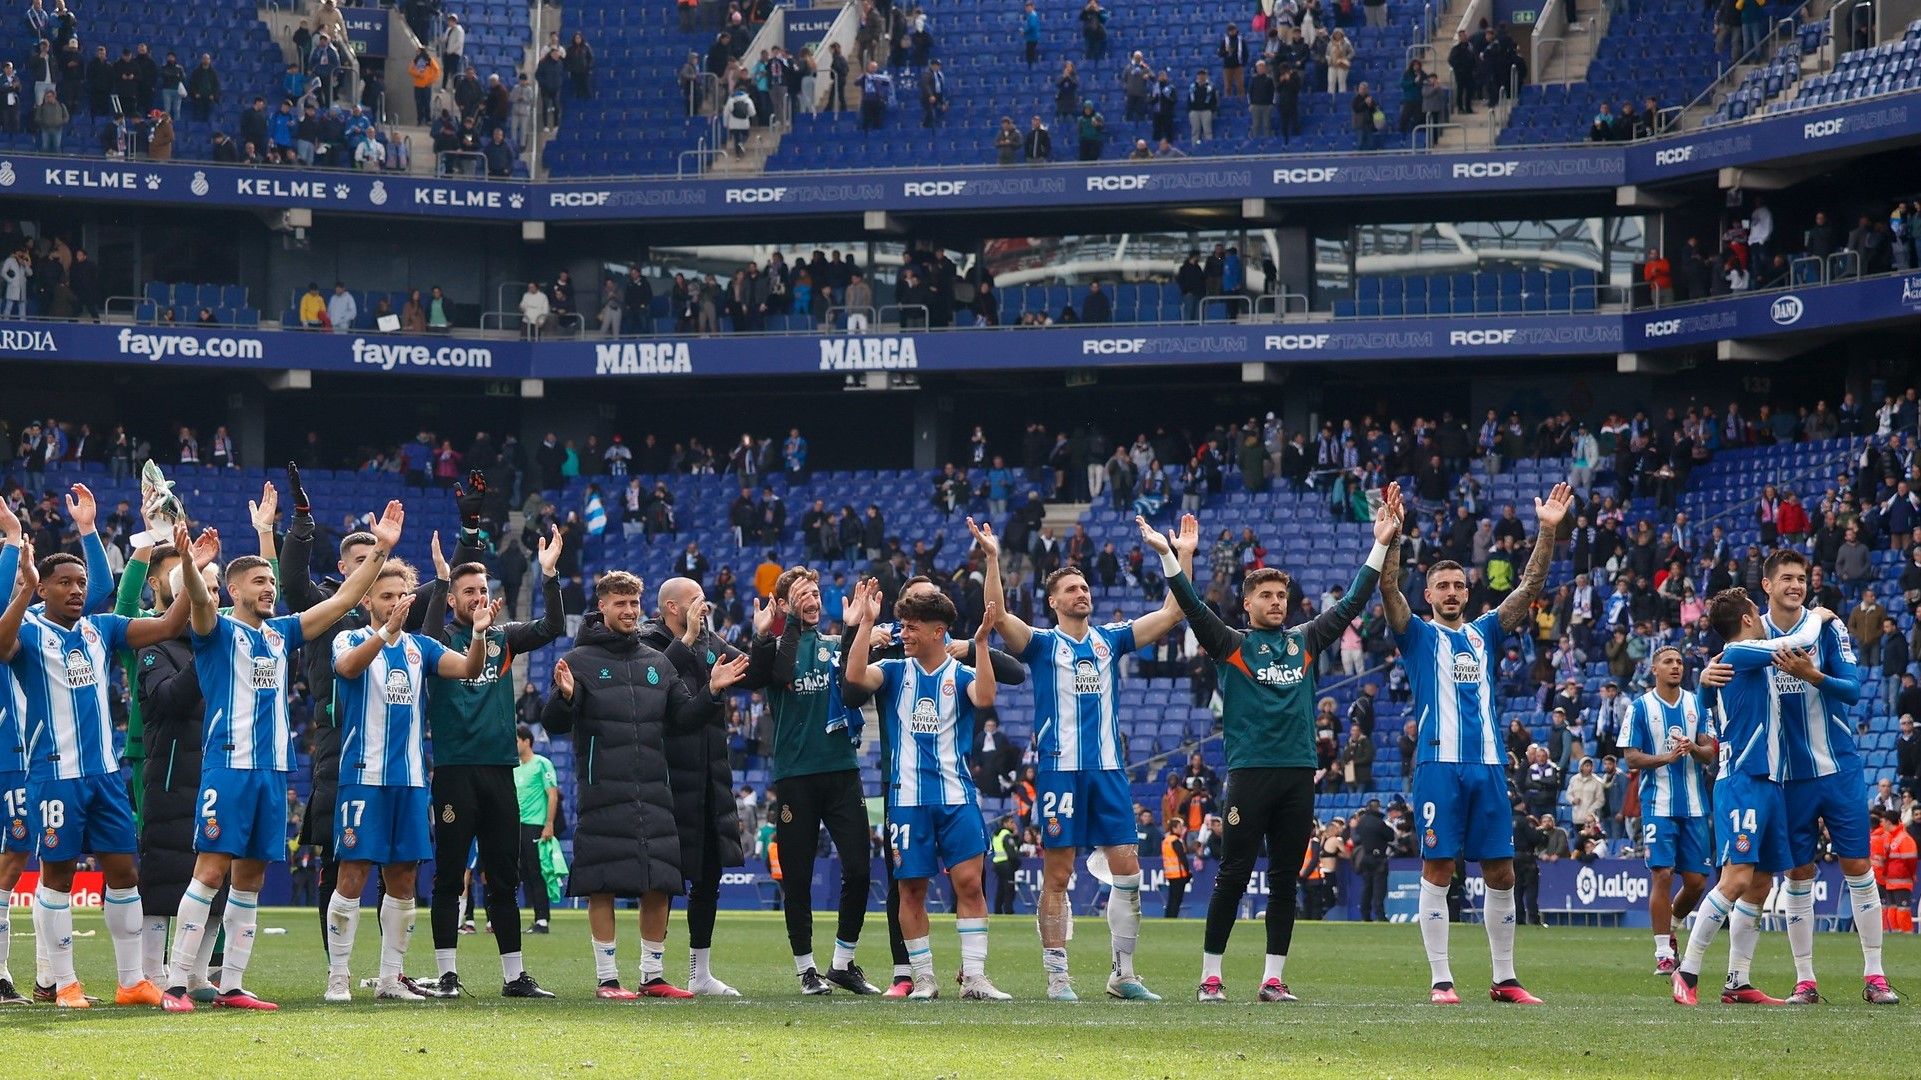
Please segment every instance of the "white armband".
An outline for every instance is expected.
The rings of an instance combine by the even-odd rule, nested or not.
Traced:
[[[1373,546],[1366,561],[1367,566],[1379,572],[1383,569],[1387,552],[1387,546],[1377,541]]]
[[[1158,553],[1165,578],[1171,578],[1182,571],[1179,558],[1170,550]]]
[[[144,550],[152,547],[159,543],[171,541],[171,533],[161,529],[153,529],[134,533],[129,536],[129,543],[134,550]]]
[[[401,636],[399,632],[394,632],[390,633],[384,626],[378,633],[379,636],[386,645],[391,646],[397,644]]]

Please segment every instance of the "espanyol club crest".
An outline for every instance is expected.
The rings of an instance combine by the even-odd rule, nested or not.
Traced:
[[[501,647],[498,641],[494,640],[490,637],[485,646],[485,655],[491,659],[497,659],[501,653]]]
[[[943,697],[951,697],[955,696],[956,690],[954,683],[950,682],[944,682],[941,687],[941,692]]]
[[[1299,646],[1295,641],[1289,640],[1287,648],[1287,653],[1291,658],[1299,654]]]
[[[659,676],[657,671],[654,667],[650,666],[647,671],[647,683],[651,686],[658,685],[659,681]]]
[[[1053,837],[1057,837],[1061,835],[1061,826],[1058,817],[1049,817],[1047,823],[1047,831],[1049,836]]]
[[[281,634],[270,626],[263,631],[263,635],[264,639],[271,649],[278,650],[282,649],[284,644],[284,640]]]
[[[416,646],[409,643],[405,651],[405,655],[407,662],[411,665],[418,665],[421,661],[421,655]]]
[[[791,824],[793,820],[793,813],[790,805],[783,803],[780,816],[783,823]]]
[[[1105,644],[1097,641],[1093,647],[1093,652],[1099,659],[1104,660],[1108,659],[1110,654],[1109,650]]]
[[[83,638],[90,644],[98,644],[100,640],[97,632],[91,622],[83,622],[81,629]]]
[[[1436,831],[1430,828],[1426,830],[1424,838],[1424,846],[1430,849],[1438,847],[1438,837]]]
[[[832,657],[832,652],[828,646],[821,644],[817,650],[817,661],[823,663],[827,663],[831,661]]]
[[[1478,630],[1470,625],[1465,631],[1465,635],[1472,649],[1478,652],[1485,650],[1485,643]]]
[[[456,819],[455,807],[450,803],[444,805],[441,816],[443,823],[452,824]]]
[[[27,826],[25,820],[20,818],[12,819],[10,833],[13,840],[20,841],[25,840],[27,835]]]
[[[1745,854],[1751,850],[1752,844],[1749,835],[1745,833],[1738,833],[1734,845],[1737,852]]]
[[[1239,813],[1238,806],[1231,806],[1226,819],[1226,823],[1230,825],[1239,825],[1242,817]]]
[[[203,829],[203,833],[206,838],[211,841],[218,839],[221,833],[221,828],[217,820],[210,817],[204,820]]]
[[[56,829],[50,827],[45,829],[43,838],[44,842],[44,847],[50,849],[56,849],[59,845],[59,835]]]
[[[354,828],[348,827],[343,830],[342,839],[342,846],[348,848],[352,848],[357,846],[357,835]]]

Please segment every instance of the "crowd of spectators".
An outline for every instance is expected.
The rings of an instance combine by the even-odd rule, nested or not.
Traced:
[[[1636,301],[1657,306],[1676,301],[1696,300],[1751,290],[1774,289],[1921,267],[1914,225],[1921,216],[1921,201],[1908,198],[1896,199],[1885,213],[1860,212],[1853,227],[1844,232],[1827,210],[1816,210],[1794,243],[1763,196],[1755,196],[1744,217],[1730,218],[1717,242],[1693,234],[1686,237],[1683,250],[1672,256],[1651,248],[1642,264]]]

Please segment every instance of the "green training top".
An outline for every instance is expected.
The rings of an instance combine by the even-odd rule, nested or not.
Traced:
[[[1223,702],[1223,734],[1228,768],[1318,768],[1314,730],[1316,679],[1314,663],[1324,650],[1337,642],[1350,621],[1362,612],[1380,577],[1378,568],[1364,564],[1341,600],[1309,623],[1290,628],[1237,631],[1227,626],[1200,598],[1185,572],[1167,579],[1199,643],[1216,665]]]
[[[863,718],[842,706],[839,642],[790,618],[777,644],[772,638],[763,638],[755,647],[764,657],[771,646],[771,680],[767,686],[767,699],[774,721],[774,781],[789,777],[858,769],[855,741]]]

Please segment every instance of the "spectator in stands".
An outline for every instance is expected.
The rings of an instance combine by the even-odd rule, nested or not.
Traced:
[[[842,51],[839,42],[832,42],[830,46],[830,57],[828,71],[830,82],[830,107],[833,112],[846,111],[846,85],[850,71],[848,62]]]
[[[1456,40],[1448,55],[1448,63],[1454,85],[1454,110],[1461,115],[1471,114],[1476,76],[1479,64],[1479,49],[1466,30],[1457,30]]]
[[[1363,6],[1366,23],[1369,28],[1385,28],[1387,24],[1387,15],[1386,0],[1363,0]]]
[[[90,118],[99,118],[112,115],[111,103],[116,81],[112,63],[105,45],[97,45],[91,60],[87,62],[85,73]]]
[[[464,51],[466,40],[466,32],[457,15],[449,13],[446,17],[446,28],[441,37],[441,65],[443,72],[443,87],[448,86],[453,78],[461,72],[464,61]]]
[[[1081,321],[1088,323],[1110,323],[1113,319],[1113,311],[1111,299],[1102,289],[1099,281],[1092,281],[1089,285],[1081,310]]]
[[[553,324],[552,306],[537,282],[530,281],[517,306],[522,316],[524,331],[527,337],[536,339]],[[558,487],[558,483],[545,486]]]
[[[175,137],[172,118],[167,112],[160,110],[153,110],[149,116],[150,130],[148,142],[148,155],[151,161],[171,161]]]
[[[1269,72],[1267,62],[1256,60],[1254,73],[1247,81],[1246,89],[1251,115],[1251,137],[1262,138],[1273,135],[1273,116],[1277,90],[1277,81]]]
[[[1765,44],[1770,28],[1771,19],[1766,0],[1735,0],[1735,6],[1739,13],[1739,22],[1741,33],[1741,55],[1753,54]]]
[[[44,153],[60,153],[65,128],[70,120],[69,110],[60,101],[55,91],[50,89],[44,92],[40,103],[34,111],[34,121],[38,136],[38,149]]]
[[[1100,158],[1105,138],[1105,118],[1097,111],[1093,101],[1082,102],[1080,115],[1077,122],[1079,161],[1094,161]]]
[[[327,300],[327,316],[334,332],[345,333],[351,331],[353,323],[359,314],[356,300],[343,283],[337,280],[333,295]]]
[[[0,317],[24,318],[27,313],[26,305],[29,283],[34,273],[29,247],[24,243],[0,265]],[[40,487],[40,483],[33,483],[36,489]]]
[[[313,74],[312,92],[321,106],[329,105],[333,99],[336,80],[343,63],[342,55],[326,33],[320,33],[315,35],[315,45],[307,64],[307,70]]]
[[[1599,106],[1596,114],[1591,123],[1588,138],[1590,142],[1606,142],[1613,141],[1615,137],[1615,118],[1610,104],[1604,100]]]
[[[1019,159],[1022,143],[1021,133],[1015,127],[1011,117],[1004,116],[994,140],[997,156],[997,163],[1004,166],[1015,164]]]
[[[1191,141],[1197,146],[1214,137],[1214,121],[1219,105],[1219,94],[1209,79],[1209,75],[1205,68],[1197,71],[1188,92],[1188,116]]]
[[[29,30],[36,42],[43,42],[49,39],[53,26],[53,22],[49,14],[44,8],[42,0],[31,0],[28,10],[25,15]]]
[[[583,101],[592,98],[591,79],[595,64],[594,52],[581,31],[576,30],[566,48],[564,61],[565,69],[569,77],[573,96]]]
[[[495,127],[490,140],[484,151],[487,164],[487,174],[490,178],[501,179],[511,178],[516,164],[516,156],[513,148],[506,140],[504,129]]]
[[[1028,163],[1045,163],[1051,160],[1053,147],[1051,133],[1038,114],[1030,117],[1030,130],[1022,137],[1022,158]]]
[[[305,329],[321,329],[327,324],[327,304],[316,283],[311,282],[298,303],[298,315],[300,326]]]
[[[378,171],[386,166],[388,159],[388,149],[386,142],[378,128],[370,126],[363,137],[354,146],[354,162],[356,167],[365,170]]]
[[[1038,62],[1041,34],[1041,22],[1033,0],[1029,0],[1024,6],[1021,24],[1021,33],[1023,42],[1025,63],[1031,68]]]
[[[931,129],[937,127],[941,117],[948,111],[949,104],[941,61],[935,58],[922,73],[919,89],[923,115],[922,126]]]
[[[241,158],[239,145],[223,131],[214,131],[210,153],[211,159],[215,164],[238,164]]]
[[[417,123],[424,126],[431,122],[431,100],[434,87],[441,80],[442,68],[424,44],[417,48],[415,56],[409,63],[409,73],[412,86]]]
[[[1090,61],[1104,60],[1107,38],[1106,26],[1110,14],[1100,5],[1099,0],[1087,0],[1080,12],[1081,31],[1083,36],[1085,57]]]
[[[1127,160],[1153,160],[1154,156],[1153,150],[1145,139],[1137,139],[1133,147],[1127,156]]]
[[[746,82],[737,85],[727,103],[725,122],[735,157],[744,157],[747,138],[757,112]]]
[[[1921,784],[1921,734],[1917,734],[1915,716],[1903,714],[1900,718],[1900,729],[1896,742],[1896,763],[1897,785],[1904,795],[1914,795]],[[1912,682],[1912,676],[1908,676],[1908,681]]]
[[[1121,77],[1124,101],[1123,120],[1131,123],[1147,119],[1149,90],[1154,78],[1152,69],[1145,60],[1142,52],[1136,50],[1131,55]]]
[[[157,72],[162,106],[177,122],[180,118],[181,105],[186,91],[187,72],[178,59],[177,54],[170,52],[166,56],[166,61]]]
[[[1070,60],[1064,61],[1062,71],[1055,81],[1056,91],[1055,99],[1057,119],[1064,121],[1077,116],[1080,110],[1080,83],[1074,63]]]
[[[1353,125],[1357,139],[1357,148],[1362,151],[1370,151],[1379,148],[1379,127],[1382,114],[1378,103],[1371,91],[1369,83],[1363,81],[1353,96],[1350,104]]]
[[[1673,281],[1670,263],[1657,248],[1649,247],[1642,271],[1643,282],[1647,285],[1652,305],[1658,307],[1671,301],[1673,293]]]
[[[551,48],[535,67],[534,80],[538,94],[540,122],[543,126],[556,127],[560,122],[562,112],[561,100],[564,78],[564,61],[559,47]]]
[[[869,61],[860,80],[861,99],[860,118],[860,130],[864,132],[879,131],[884,123],[888,99],[891,95],[892,83],[891,77],[882,72],[876,62]]]
[[[48,42],[41,41],[27,62],[25,78],[30,85],[31,95],[28,104],[34,108],[44,99],[47,92],[58,90],[60,79],[59,61]]]

